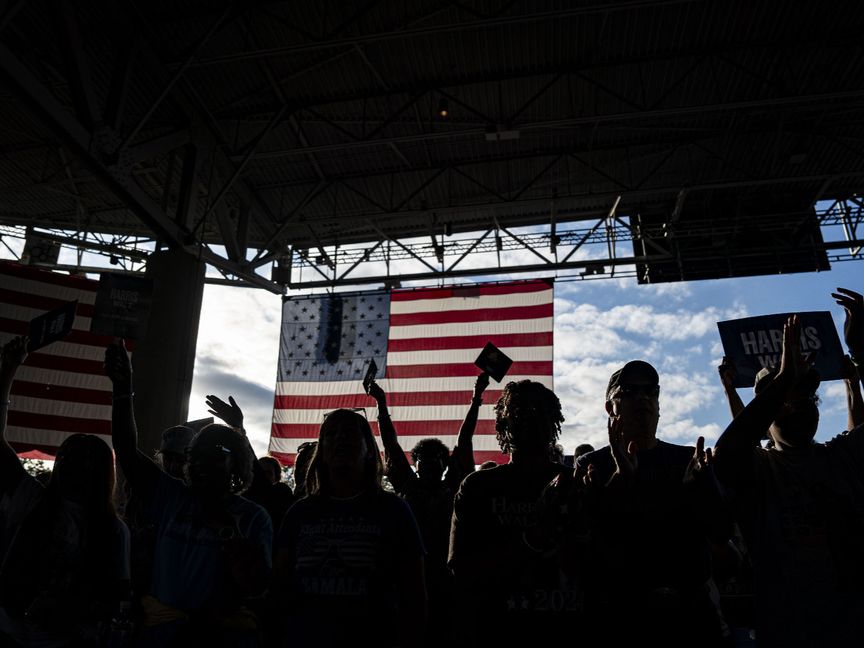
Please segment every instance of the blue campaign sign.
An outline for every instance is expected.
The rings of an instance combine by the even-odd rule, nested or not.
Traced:
[[[734,363],[737,371],[734,387],[753,387],[758,370],[766,366],[779,365],[782,351],[783,325],[792,313],[775,314],[718,322],[719,333],[726,357]],[[830,311],[815,311],[798,313],[801,324],[801,349],[818,371],[822,380],[842,379],[843,369],[843,351]]]

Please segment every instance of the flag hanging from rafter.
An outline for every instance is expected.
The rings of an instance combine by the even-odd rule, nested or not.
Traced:
[[[97,434],[111,445],[111,384],[103,369],[104,349],[113,339],[89,333],[90,321],[99,284],[95,281],[10,263],[2,262],[0,266],[0,344],[4,344],[15,336],[28,334],[30,320],[72,301],[78,300],[73,329],[63,340],[54,342],[30,355],[18,370],[11,391],[6,435],[10,443],[22,456],[34,458],[53,458],[57,448],[68,435],[79,432]]]
[[[470,403],[474,382],[480,370],[473,363],[487,342],[492,342],[514,361],[502,384],[492,382],[484,395],[474,439],[475,460],[505,462],[495,438],[493,407],[507,381],[529,378],[552,388],[553,354],[553,287],[550,280],[525,281],[460,287],[343,293],[286,298],[283,305],[279,363],[269,452],[290,466],[300,443],[316,439],[325,413],[337,408],[364,408],[377,435],[375,400],[364,393],[362,381],[371,359],[378,365],[378,381],[387,394],[388,406],[403,448],[408,452],[420,438],[438,437],[452,449]]]

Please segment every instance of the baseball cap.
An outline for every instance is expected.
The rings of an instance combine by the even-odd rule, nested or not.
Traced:
[[[615,390],[622,384],[626,384],[631,377],[638,375],[649,378],[654,385],[659,385],[659,376],[656,370],[650,363],[640,360],[634,360],[626,363],[621,369],[614,372],[610,377],[606,392],[606,400],[608,401]]]
[[[770,365],[761,369],[756,375],[754,386],[754,394],[760,394],[770,384],[779,372],[779,366],[775,365]],[[821,382],[821,377],[818,371],[811,365],[803,377],[798,380],[796,388],[809,393],[815,393]]]
[[[754,387],[754,393],[757,394],[761,393],[773,380],[776,376],[779,370],[779,367],[775,365],[770,365],[760,369],[755,378]]]
[[[170,452],[183,454],[190,443],[195,433],[193,429],[184,425],[177,425],[166,429],[162,432],[159,452]]]

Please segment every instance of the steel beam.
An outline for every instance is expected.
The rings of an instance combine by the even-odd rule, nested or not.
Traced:
[[[772,98],[655,109],[609,114],[584,115],[512,125],[521,132],[543,131],[555,128],[630,122],[644,120],[674,118],[711,113],[722,113],[807,104],[828,105],[838,101],[861,99],[864,95],[864,89],[847,91]],[[391,144],[433,141],[449,141],[462,138],[485,136],[486,127],[479,127],[447,131],[437,131],[365,140],[356,140],[331,144],[258,152],[253,158],[268,160],[314,153],[343,151]],[[231,160],[242,160],[244,155],[234,155]]]
[[[28,107],[34,116],[57,136],[65,146],[84,162],[94,175],[152,230],[165,244],[182,249],[193,255],[201,253],[208,262],[252,283],[265,283],[272,292],[281,293],[282,289],[256,274],[253,270],[219,256],[205,248],[203,254],[195,244],[195,239],[188,230],[172,220],[150,196],[140,188],[131,174],[116,167],[106,165],[98,154],[94,134],[88,130],[58,102],[54,96],[17,58],[6,46],[0,43],[0,78]]]

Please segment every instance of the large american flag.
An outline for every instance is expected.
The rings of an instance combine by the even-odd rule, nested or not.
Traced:
[[[470,401],[478,369],[473,363],[486,343],[491,341],[515,361],[501,384],[492,383],[484,395],[474,439],[475,461],[506,461],[495,439],[493,407],[507,381],[529,378],[552,388],[553,354],[553,288],[550,280],[534,280],[461,287],[346,293],[286,298],[283,305],[279,363],[269,452],[290,466],[299,444],[316,438],[325,413],[336,408],[364,408],[377,435],[375,401],[364,393],[362,380],[371,358],[378,365],[378,382],[387,393],[388,406],[403,448],[408,452],[420,438],[438,437],[452,449]]]
[[[67,337],[31,354],[17,372],[11,393],[11,407],[8,414],[7,439],[22,456],[34,458],[52,458],[61,442],[71,434],[79,432],[97,434],[110,444],[111,424],[111,385],[103,369],[104,348],[113,340],[88,332],[99,282],[0,261],[0,345],[16,336],[28,333],[30,319],[59,307],[70,301],[79,300],[72,332]]]

